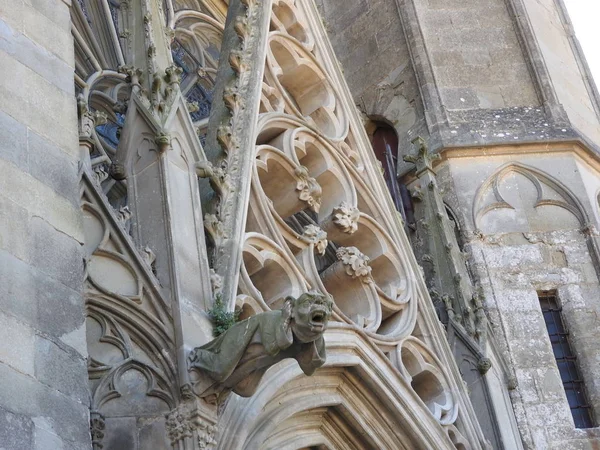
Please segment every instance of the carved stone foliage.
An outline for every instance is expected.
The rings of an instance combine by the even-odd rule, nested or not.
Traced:
[[[84,174],[82,190],[82,204],[84,221],[86,274],[85,279],[85,292],[87,312],[86,327],[87,331],[88,365],[91,393],[91,411],[98,415],[92,418],[92,434],[98,449],[104,434],[110,431],[103,419],[118,416],[154,415],[160,416],[174,407],[177,396],[177,388],[174,335],[170,310],[162,299],[148,260],[135,247],[118,223],[120,218],[114,212],[103,195]],[[145,254],[152,254],[152,250],[146,249]]]
[[[201,401],[196,399],[185,401],[172,411],[166,417],[166,430],[173,449],[200,450],[211,450],[215,448],[217,444],[216,437],[217,430],[216,415],[210,407]]]

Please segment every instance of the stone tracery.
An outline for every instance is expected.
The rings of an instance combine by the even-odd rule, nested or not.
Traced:
[[[339,96],[331,83],[331,76],[320,61],[324,55],[308,28],[301,1],[276,1],[273,6],[272,29],[270,34],[257,135],[256,160],[253,174],[249,216],[246,229],[250,236],[266,235],[285,262],[281,273],[294,274],[292,285],[316,288],[332,295],[335,300],[335,319],[363,329],[385,348],[396,348],[420,362],[408,368],[401,357],[396,359],[399,368],[413,383],[413,388],[441,424],[450,424],[456,421],[458,406],[443,367],[423,342],[406,341],[414,326],[418,301],[418,292],[395,233],[389,233],[389,214],[377,197],[369,167],[360,163],[360,151],[352,150],[359,146]],[[265,297],[260,287],[249,283],[247,273],[256,273],[250,259],[245,258],[237,307],[253,303],[256,296]],[[307,224],[327,232],[327,250],[323,260],[319,260],[302,231]],[[275,271],[270,275],[261,268],[262,286],[268,286],[267,299],[281,298],[290,285],[276,281]]]
[[[236,304],[245,318],[280,307],[282,299],[315,289],[335,297],[334,319],[339,327],[359,330],[384,352],[400,352],[413,332],[421,299],[415,267],[409,266],[408,250],[393,209],[385,202],[386,192],[376,168],[369,161],[371,152],[342,92],[343,84],[335,75],[337,68],[324,43],[314,34],[306,3],[298,0],[275,0],[271,14],[256,136],[250,195]],[[89,135],[103,154],[92,162],[117,211],[132,203],[134,228],[151,217],[135,217],[141,208],[135,205],[143,191],[135,177],[165,157],[188,178],[190,169],[201,177],[208,179],[220,202],[216,212],[205,215],[204,224],[216,247],[233,238],[223,227],[221,207],[234,197],[229,175],[232,159],[241,149],[235,135],[249,101],[239,88],[250,79],[246,39],[250,38],[249,24],[253,9],[249,9],[235,21],[235,30],[241,42],[240,49],[229,52],[229,64],[237,76],[224,90],[223,101],[229,113],[228,121],[217,128],[217,138],[227,157],[209,164],[200,151],[188,152],[187,127],[166,134],[161,128],[179,106],[178,88],[188,99],[187,110],[199,134],[206,132],[208,111],[188,94],[199,89],[209,109],[223,25],[206,14],[184,9],[168,16],[174,32],[171,48],[174,66],[155,77],[149,93],[141,80],[146,75],[131,67],[93,72],[81,85],[90,110],[103,111],[118,129],[124,125],[125,104],[133,97],[152,113],[150,118],[135,115],[138,126],[144,118],[148,122],[134,139],[124,132],[126,145],[137,150],[124,152],[120,141],[98,136],[92,125]],[[417,395],[440,424],[454,423],[458,406],[451,392],[456,389],[445,375],[443,366],[422,341],[414,352],[420,370],[406,368],[402,358],[392,358]],[[147,381],[147,395],[156,397],[168,383],[150,368],[132,367]],[[171,409],[178,395],[172,394],[168,404]],[[89,117],[97,127],[103,117]],[[175,442],[190,437],[173,434]],[[133,286],[126,294],[133,295],[134,281],[122,287]],[[127,158],[115,161],[118,152]]]

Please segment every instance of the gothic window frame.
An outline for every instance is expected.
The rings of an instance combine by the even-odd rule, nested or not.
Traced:
[[[573,419],[576,428],[581,429],[595,428],[597,424],[584,380],[578,362],[576,352],[569,338],[570,334],[562,313],[562,306],[556,290],[544,290],[537,293],[547,332],[548,338],[552,347],[553,353]]]

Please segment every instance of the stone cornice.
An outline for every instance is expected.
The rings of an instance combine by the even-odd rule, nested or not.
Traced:
[[[442,158],[432,164],[434,168],[438,165],[447,160],[463,158],[475,158],[493,156],[519,156],[535,154],[553,155],[564,154],[574,154],[582,161],[598,172],[600,173],[600,153],[591,148],[581,140],[575,139],[570,140],[551,142],[533,142],[513,144],[497,144],[478,146],[445,147],[438,151]],[[408,183],[412,182],[415,178],[415,170],[413,166],[412,170],[399,175]]]

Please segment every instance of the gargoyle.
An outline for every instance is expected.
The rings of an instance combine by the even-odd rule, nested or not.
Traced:
[[[232,391],[243,397],[248,397],[254,394],[262,377],[268,368],[286,358],[295,358],[305,374],[310,375],[325,363],[326,354],[323,336],[332,312],[333,302],[330,297],[311,291],[296,298],[288,296],[281,309],[258,314],[234,325],[211,342],[190,352],[188,359],[194,392],[200,397],[218,396],[224,392]]]

